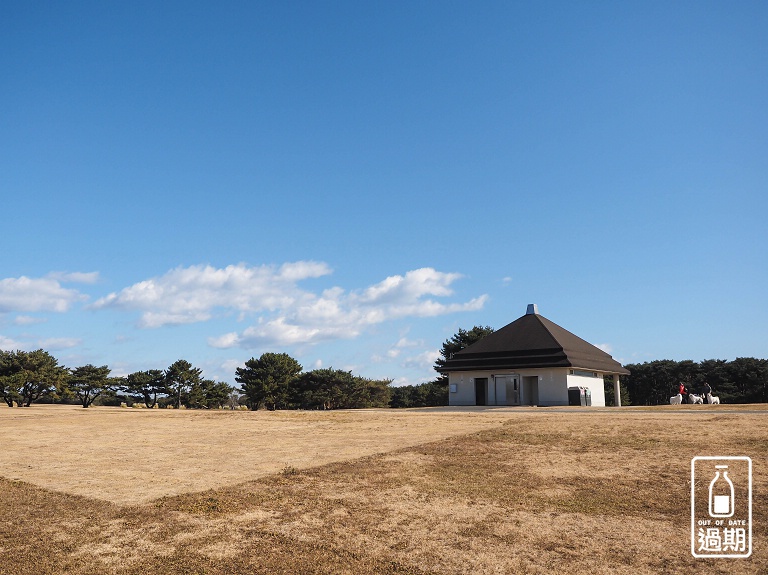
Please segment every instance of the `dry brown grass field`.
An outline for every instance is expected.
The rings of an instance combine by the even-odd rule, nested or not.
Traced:
[[[768,513],[764,504],[768,486],[768,406],[665,406],[653,409],[488,408],[317,412],[209,412],[37,406],[27,409],[0,408],[0,488],[0,574],[111,574],[367,574],[390,573],[439,574],[634,574],[639,573],[768,574]],[[690,553],[690,461],[696,455],[750,455],[754,463],[754,552],[750,559],[694,559]]]

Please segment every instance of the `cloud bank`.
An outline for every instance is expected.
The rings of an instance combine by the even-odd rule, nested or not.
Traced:
[[[75,289],[65,288],[61,284],[65,282],[92,283],[97,278],[98,274],[84,273],[63,274],[59,273],[40,278],[25,277],[0,279],[0,313],[15,312],[66,312],[77,302],[85,301],[89,298]]]
[[[461,303],[444,303],[436,301],[431,297],[446,297],[454,294],[450,286],[461,275],[440,272],[431,268],[424,268],[389,277],[379,283],[359,291],[346,291],[340,288],[331,288],[319,294],[303,292],[302,297],[291,305],[280,309],[276,317],[270,319],[260,318],[259,322],[239,333],[233,332],[208,341],[213,347],[229,347],[256,348],[265,344],[286,345],[304,344],[339,339],[351,339],[360,335],[368,327],[388,321],[410,317],[427,317],[481,309],[487,299],[486,295]]]
[[[331,268],[323,262],[301,261],[277,266],[250,267],[242,263],[221,268],[206,266],[178,267],[161,276],[142,281],[98,300],[93,305],[94,309],[114,308],[141,312],[139,326],[147,328],[206,321],[218,315],[236,313],[241,320],[251,317],[253,324],[241,331],[230,332],[209,339],[209,345],[219,348],[256,348],[267,344],[278,345],[310,344],[330,340],[356,338],[368,327],[392,320],[410,317],[425,317],[481,309],[487,299],[485,295],[463,302],[443,302],[436,299],[453,296],[452,284],[461,278],[461,274],[440,272],[432,268],[423,268],[388,277],[378,283],[357,291],[333,287],[317,293],[299,287],[302,281],[332,274]]]
[[[319,277],[332,273],[325,263],[311,262],[286,263],[279,267],[269,266],[249,267],[244,264],[232,265],[222,269],[202,265],[176,268],[159,277],[142,281],[98,300],[93,305],[94,309],[115,308],[141,311],[140,327],[150,328],[199,322],[211,319],[217,309],[238,311],[243,313],[275,310],[290,306],[302,294],[295,284],[301,280]]]

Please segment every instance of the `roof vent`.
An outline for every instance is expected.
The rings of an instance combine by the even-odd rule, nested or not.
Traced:
[[[527,308],[526,315],[538,315],[539,313],[537,304],[528,304]]]

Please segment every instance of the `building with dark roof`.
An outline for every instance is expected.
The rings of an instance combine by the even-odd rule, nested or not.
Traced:
[[[470,346],[452,355],[440,370],[449,375],[449,405],[534,405],[549,406],[569,404],[569,389],[578,388],[579,392],[591,400],[591,405],[605,406],[604,375],[613,375],[615,393],[618,398],[619,377],[630,373],[607,353],[582,339],[539,314],[536,304],[530,304],[525,315]]]

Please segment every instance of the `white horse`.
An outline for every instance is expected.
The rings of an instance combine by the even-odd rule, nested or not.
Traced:
[[[707,394],[707,399],[709,404],[720,404],[720,401],[719,396],[714,396],[710,393]]]
[[[682,404],[682,394],[678,394],[675,396],[670,397],[670,404],[673,405],[678,405]]]
[[[703,404],[703,397],[700,395],[695,394],[691,393],[690,395],[689,393],[689,399],[690,403],[695,404]]]

